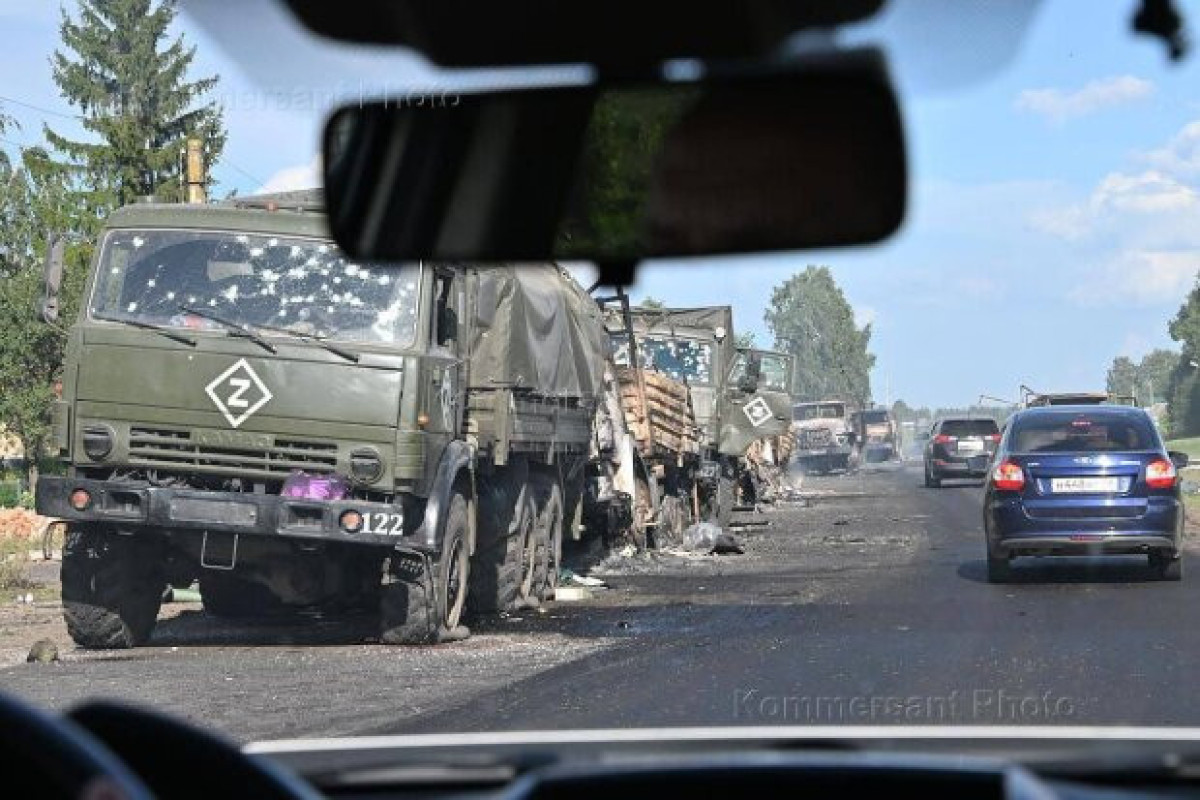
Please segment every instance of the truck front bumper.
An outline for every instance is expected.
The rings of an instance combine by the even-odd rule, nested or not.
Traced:
[[[117,482],[46,476],[39,478],[36,489],[36,510],[40,514],[70,521],[106,523],[131,531],[139,529],[179,532],[216,533],[344,542],[372,545],[414,547],[416,543],[400,532],[411,530],[399,505],[352,500],[322,501],[263,494],[204,491],[163,487],[150,487]],[[71,502],[72,494],[83,491],[91,501],[79,510]],[[353,531],[342,524],[352,519],[346,512],[355,512],[365,523]],[[398,533],[367,533],[372,521],[386,521],[383,527]]]

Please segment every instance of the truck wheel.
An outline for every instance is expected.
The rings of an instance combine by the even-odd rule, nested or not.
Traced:
[[[228,572],[207,570],[200,578],[199,587],[204,611],[212,616],[230,619],[247,618],[279,613],[284,607],[267,586],[237,576]]]
[[[474,557],[470,576],[471,582],[468,597],[468,610],[472,613],[493,613],[511,610],[532,603],[536,554],[535,529],[536,511],[532,497],[527,490],[518,515],[516,530],[512,534],[481,544]]]
[[[102,649],[122,649],[141,645],[147,642],[155,625],[165,586],[158,550],[145,542],[92,528],[71,526],[66,536],[61,573],[64,616],[69,634],[79,647]]]
[[[449,504],[441,557],[432,567],[430,576],[403,574],[389,566],[389,574],[380,592],[381,640],[387,644],[428,644],[463,638],[467,632],[460,624],[467,598],[470,564],[467,542],[468,519],[467,502],[461,494],[455,492]]]
[[[535,490],[540,506],[535,529],[535,544],[534,595],[541,600],[553,600],[557,588],[561,566],[564,519],[563,495],[560,487],[554,479],[539,475],[535,480]]]

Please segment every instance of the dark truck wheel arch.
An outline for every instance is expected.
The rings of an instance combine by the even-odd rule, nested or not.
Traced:
[[[426,549],[439,552],[444,538],[448,507],[455,490],[459,489],[469,504],[468,522],[468,553],[474,553],[477,540],[477,521],[474,512],[476,505],[473,465],[475,455],[472,447],[464,441],[454,440],[447,444],[438,465],[425,506],[423,520],[412,536],[414,543]]]

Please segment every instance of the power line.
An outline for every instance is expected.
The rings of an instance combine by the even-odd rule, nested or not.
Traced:
[[[223,157],[217,163],[214,168],[224,165],[227,165],[240,174],[254,182],[261,187],[265,182],[235,164],[227,158]]]
[[[22,101],[14,98],[4,96],[0,96],[0,101],[23,107],[43,113],[58,117],[77,121],[87,119],[80,115],[62,112]]]
[[[43,113],[66,119],[81,121],[86,121],[87,118],[80,115],[61,112],[6,96],[0,95],[0,101],[23,107]],[[262,186],[265,182],[228,159],[223,157],[218,163],[226,164],[244,177]],[[25,145],[5,139],[0,140],[19,147],[29,147]]]

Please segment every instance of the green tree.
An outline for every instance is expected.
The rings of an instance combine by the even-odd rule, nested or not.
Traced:
[[[1175,369],[1181,356],[1176,352],[1164,349],[1157,349],[1144,356],[1138,368],[1138,399],[1144,405],[1167,400],[1171,374]]]
[[[773,290],[771,301],[765,313],[765,320],[775,339],[775,349],[792,353],[798,358],[793,394],[804,399],[814,400],[829,397],[839,397],[863,403],[871,398],[869,374],[876,357],[868,351],[872,326],[857,327],[852,309],[827,266],[810,266]]]
[[[1176,367],[1180,357],[1176,352],[1160,348],[1148,353],[1138,364],[1126,356],[1120,356],[1114,359],[1107,373],[1106,387],[1108,394],[1134,398],[1142,406],[1167,400],[1170,392],[1171,376]]]
[[[97,224],[95,216],[79,204],[79,196],[69,190],[65,173],[39,147],[22,151],[20,164],[14,165],[6,159],[0,166],[0,218],[6,221],[0,228],[0,329],[5,333],[0,339],[0,423],[22,443],[30,469],[30,481],[36,477],[36,468],[49,428],[53,383],[59,375],[65,341],[63,328],[42,323],[36,312],[42,295],[41,268],[48,232],[92,233]],[[76,237],[66,251],[66,268],[61,299],[62,319],[70,319],[76,311],[92,247],[84,237]]]
[[[914,410],[902,399],[898,399],[892,404],[891,413],[893,418],[899,422],[915,420]]]
[[[734,343],[736,347],[743,348],[756,348],[756,335],[752,332],[748,331],[736,335]]]
[[[173,0],[78,0],[78,19],[73,19],[64,8],[60,28],[63,47],[52,55],[53,77],[66,101],[79,109],[84,129],[91,134],[93,141],[76,141],[45,126],[47,140],[65,159],[92,208],[99,213],[133,201],[137,196],[155,194],[174,200],[182,197],[181,156],[187,137],[196,135],[204,142],[207,164],[216,163],[226,140],[220,108],[204,99],[217,83],[216,76],[189,80],[188,76],[196,48],[187,46],[182,36],[166,42],[175,11]]]
[[[1108,370],[1106,380],[1106,390],[1110,395],[1129,396],[1136,394],[1137,366],[1129,357],[1120,356],[1114,359]]]
[[[638,304],[640,307],[654,309],[661,309],[665,307],[663,302],[651,296],[647,296]]]
[[[1197,379],[1198,370],[1194,365],[1200,362],[1200,280],[1198,280],[1168,327],[1172,339],[1181,344],[1181,351],[1170,376],[1168,384],[1169,426],[1173,436],[1180,437],[1200,435],[1200,383]]]

